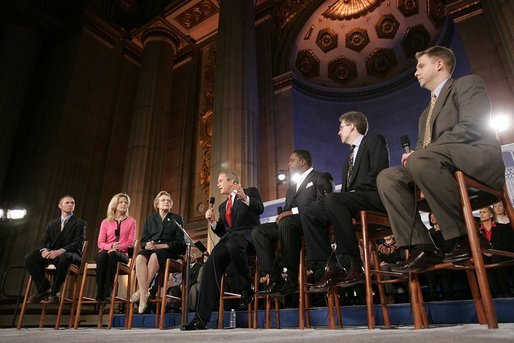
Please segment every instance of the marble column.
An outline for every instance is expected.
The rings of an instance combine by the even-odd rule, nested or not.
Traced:
[[[240,175],[242,187],[258,186],[258,115],[256,51],[254,7],[254,0],[240,0],[238,1],[221,1],[218,33],[215,82],[214,119],[213,125],[211,182],[210,187],[211,194],[217,196],[218,204],[220,199],[216,183],[219,172],[223,170],[235,171]]]
[[[180,44],[178,37],[172,32],[166,28],[154,27],[146,30],[141,36],[144,46],[144,50],[134,106],[134,110],[130,135],[128,140],[127,157],[123,184],[132,201],[131,208],[131,214],[138,221],[138,233],[142,232],[145,218],[154,212],[153,205],[153,199],[163,186],[162,180],[167,129],[170,115],[171,99],[172,74],[175,55]]]
[[[15,135],[19,127],[25,96],[29,87],[35,64],[42,41],[41,37],[33,30],[24,26],[11,24],[6,26],[0,41],[0,195],[2,192],[3,185],[11,155],[16,151],[14,144]]]

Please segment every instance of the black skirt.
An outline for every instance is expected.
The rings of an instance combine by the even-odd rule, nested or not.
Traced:
[[[148,257],[146,258],[150,258],[150,255],[156,253],[160,268],[165,268],[166,264],[166,260],[169,258],[174,259],[178,259],[178,255],[171,250],[167,248],[164,249],[148,250],[143,249],[138,252],[139,255],[142,255]]]

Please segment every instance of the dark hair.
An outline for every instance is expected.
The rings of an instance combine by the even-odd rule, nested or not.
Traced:
[[[368,122],[366,116],[361,112],[355,111],[351,111],[345,113],[340,116],[339,120],[341,123],[352,124],[356,127],[357,131],[361,134],[364,135],[367,133],[368,129]]]
[[[302,149],[293,151],[293,153],[297,155],[300,159],[302,159],[310,166],[312,166],[312,158],[310,152],[306,150],[300,150]]]
[[[440,46],[434,46],[423,51],[417,52],[415,56],[418,60],[421,56],[426,55],[430,58],[438,58],[444,61],[445,64],[448,68],[450,75],[452,74],[455,68],[456,63],[456,59],[454,54],[452,50],[446,47]]]

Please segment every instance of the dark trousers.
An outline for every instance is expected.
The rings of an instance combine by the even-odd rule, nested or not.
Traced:
[[[250,280],[247,253],[247,250],[250,244],[243,236],[233,235],[222,240],[214,247],[209,258],[203,267],[203,274],[200,286],[197,309],[197,313],[204,321],[209,321],[214,306],[220,295],[220,287],[221,277],[231,262],[234,273],[234,281],[235,291],[241,291],[250,288]]]
[[[323,200],[312,204],[303,210],[300,215],[304,238],[306,251],[307,266],[311,269],[313,264],[319,263],[321,264],[328,261],[332,252],[330,241],[329,232],[330,220]]]
[[[112,288],[118,262],[128,263],[128,257],[124,254],[117,251],[110,252],[103,250],[97,253],[95,260],[97,264],[96,272],[97,290],[97,298],[104,298],[110,295]]]
[[[279,223],[268,223],[257,226],[252,230],[252,235],[261,273],[272,273],[275,262],[275,243],[280,240],[281,244],[281,254],[283,265],[287,268],[289,276],[294,278],[298,273],[302,234],[302,227],[299,215],[292,215],[283,218]]]
[[[26,268],[33,280],[37,288],[38,293],[42,294],[50,289],[50,291],[53,295],[59,292],[61,286],[66,276],[70,264],[80,265],[81,259],[78,255],[74,253],[64,252],[56,258],[51,260],[45,259],[41,256],[41,251],[33,251],[25,256],[25,262]],[[53,281],[51,286],[45,274],[45,269],[49,264],[53,264],[56,268],[54,274]]]
[[[350,256],[350,262],[354,261],[360,262],[360,253],[352,221],[353,217],[359,212],[363,210],[368,210],[372,211],[385,212],[385,210],[380,199],[378,192],[374,191],[358,192],[353,192],[331,193],[326,196],[325,202],[329,219],[333,225],[334,231],[335,241],[337,245],[336,254],[341,254]]]

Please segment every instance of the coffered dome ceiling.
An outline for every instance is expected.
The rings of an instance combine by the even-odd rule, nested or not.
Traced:
[[[320,5],[308,19],[300,30],[295,42],[291,56],[291,67],[295,75],[295,79],[306,86],[321,89],[357,89],[362,87],[371,88],[384,85],[412,73],[416,62],[415,53],[441,41],[445,25],[445,5],[443,0],[327,0]]]

